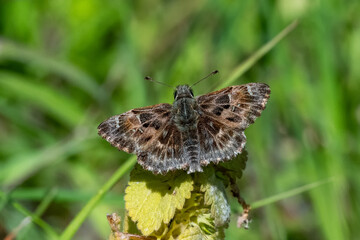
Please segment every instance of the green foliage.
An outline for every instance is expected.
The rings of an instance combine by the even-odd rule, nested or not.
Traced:
[[[58,235],[65,239],[104,239],[109,233],[109,227],[104,214],[111,212],[123,214],[124,204],[123,195],[130,170],[135,162],[129,155],[115,150],[96,135],[96,126],[107,117],[138,107],[164,102],[172,103],[172,90],[142,80],[147,75],[172,85],[193,83],[217,68],[221,74],[195,86],[194,91],[197,96],[233,83],[264,82],[270,85],[272,92],[267,108],[259,119],[246,131],[249,162],[245,176],[238,183],[242,193],[255,209],[249,232],[237,228],[233,216],[226,231],[226,239],[356,239],[360,234],[360,207],[360,180],[358,176],[360,153],[360,94],[360,56],[359,1],[350,0],[345,3],[334,0],[305,1],[236,1],[107,1],[97,0],[29,1],[14,0],[1,2],[0,13],[0,234],[1,239],[18,227],[24,219],[35,219],[27,227],[19,230],[18,239],[49,239]],[[298,27],[279,42],[274,40],[272,50],[262,57],[252,55],[264,46],[295,19],[299,20]],[[34,213],[52,187],[59,189],[40,217]],[[221,179],[226,188],[231,184],[221,171],[216,171],[216,178]],[[232,211],[238,211],[239,204],[228,197]],[[208,209],[201,221],[212,215]],[[109,196],[104,197],[118,181]],[[332,180],[314,189],[328,179]],[[184,206],[193,198],[185,200]]]
[[[30,101],[40,108],[41,108],[50,115],[57,119],[65,125],[67,125],[71,127],[79,123],[82,119],[83,111],[79,108],[78,104],[74,104],[71,100],[64,96],[60,94],[56,91],[42,84],[36,84],[20,75],[10,73],[2,72],[0,74],[0,87],[7,90],[5,94],[9,94],[11,98],[14,95],[19,96],[22,100],[26,101]],[[67,111],[63,111],[62,109],[67,109]]]

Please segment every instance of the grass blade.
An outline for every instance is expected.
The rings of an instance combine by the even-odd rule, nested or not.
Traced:
[[[12,96],[16,96],[21,99],[29,102],[38,106],[42,108],[44,112],[47,112],[55,118],[61,120],[65,124],[71,127],[79,123],[83,118],[84,111],[80,107],[67,97],[62,95],[57,91],[45,85],[33,82],[32,79],[27,78],[20,75],[15,74],[3,71],[0,71],[0,86],[3,91],[10,92]]]
[[[52,202],[60,203],[73,203],[71,204],[78,203],[83,204],[87,202],[92,196],[96,194],[96,192],[78,190],[58,189],[57,193]],[[46,192],[46,188],[33,188],[20,188],[14,189],[11,193],[11,199],[18,201],[40,201],[43,197]],[[114,193],[110,192],[103,198],[102,202],[106,204],[123,205],[123,200],[124,194]],[[0,191],[0,198],[5,199],[6,195]],[[1,201],[0,202],[1,207]],[[1,208],[0,206],[0,212]]]
[[[58,235],[52,227],[44,221],[36,214],[34,214],[29,211],[21,205],[18,203],[14,202],[13,204],[14,208],[26,216],[28,216],[31,221],[35,223],[42,228],[49,237],[49,239],[58,239],[59,237]],[[28,221],[30,220],[25,220]]]
[[[46,193],[45,198],[43,194],[43,199],[38,206],[34,213],[33,217],[37,217],[40,218],[41,216],[45,211],[53,200],[56,194],[57,194],[57,190],[56,188],[52,188],[51,190]],[[26,214],[27,216],[26,218],[22,220],[18,226],[11,231],[11,233],[4,239],[12,239],[17,238],[22,239],[22,237],[18,236],[19,232],[22,231],[22,236],[26,235],[26,231],[28,230],[27,226],[33,222],[33,218],[30,215]],[[55,232],[55,231],[51,229],[45,229],[49,226],[46,226],[41,224],[38,226],[43,227],[45,226],[44,232],[45,231]],[[18,205],[14,204],[17,208],[19,204]],[[56,238],[58,238],[57,234],[56,233]]]
[[[21,153],[11,158],[7,161],[0,164],[0,183],[2,184],[3,188],[8,190],[15,187],[43,168],[55,161],[66,158],[69,155],[84,149],[84,147],[88,147],[83,143],[91,137],[85,132],[83,136],[75,137],[70,139],[66,139],[53,145],[44,148],[38,151],[30,153]],[[19,166],[23,166],[20,169]]]
[[[245,73],[248,70],[262,57],[267,53],[275,46],[285,37],[293,30],[295,29],[298,24],[298,23],[297,19],[289,25],[284,29],[269,42],[267,43],[259,49],[252,55],[235,69],[225,81],[220,84],[219,88],[223,88],[228,86],[232,84],[235,80]]]
[[[10,59],[28,64],[34,64],[39,66],[43,70],[48,70],[65,77],[65,80],[69,81],[72,84],[87,92],[95,99],[101,102],[107,98],[105,92],[101,89],[93,78],[78,69],[72,65],[66,62],[60,61],[47,56],[41,54],[37,52],[12,43],[11,42],[0,39],[0,60],[4,59],[6,60]]]
[[[313,189],[325,184],[335,181],[334,180],[333,178],[328,178],[330,179],[327,179],[308,184],[291,190],[277,194],[267,198],[257,201],[252,204],[251,203],[251,208],[254,209],[265,206],[278,201],[297,195]]]
[[[129,158],[125,163],[120,166],[117,170],[111,177],[101,188],[95,196],[91,199],[89,201],[70,223],[66,229],[65,229],[60,238],[62,240],[67,240],[71,239],[80,227],[92,210],[105,195],[116,183],[123,175],[129,171],[132,166],[136,163],[136,156],[132,156],[134,157]]]

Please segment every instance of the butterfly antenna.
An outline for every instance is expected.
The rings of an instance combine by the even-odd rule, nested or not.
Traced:
[[[159,84],[164,85],[171,88],[175,88],[174,87],[165,83],[154,80],[149,76],[146,76],[144,79],[148,81],[154,82]]]
[[[217,74],[217,73],[220,71],[216,70],[212,72],[203,78],[191,85],[190,87],[192,87],[202,81],[213,75]]]

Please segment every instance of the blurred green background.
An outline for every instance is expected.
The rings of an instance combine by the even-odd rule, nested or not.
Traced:
[[[35,1],[13,0],[0,2],[0,239],[14,231],[19,239],[48,239],[44,229],[33,223],[26,224],[26,211],[32,212],[60,233],[118,167],[131,156],[117,150],[97,136],[97,125],[110,116],[138,107],[164,102],[173,102],[171,89],[142,80],[147,75],[172,85],[192,83],[216,69],[221,73],[197,85],[193,91],[199,95],[218,88],[242,62],[294,20],[299,19],[299,26],[240,78],[232,83],[265,82],[271,86],[272,92],[270,100],[262,116],[247,130],[249,159],[240,187],[244,197],[250,203],[308,184],[330,179],[328,183],[311,190],[253,210],[251,227],[248,231],[235,228],[237,204],[225,239],[357,239],[360,235],[360,156],[360,83],[360,2],[332,0],[224,1],[166,1],[70,0]],[[123,192],[128,178],[127,173],[93,211],[75,235],[75,239],[105,239],[110,232],[105,215],[112,212],[124,212]]]

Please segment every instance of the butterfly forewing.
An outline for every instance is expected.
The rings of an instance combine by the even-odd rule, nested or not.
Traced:
[[[171,117],[171,104],[159,104],[157,105],[135,109],[129,111],[120,115],[113,116],[99,125],[98,130],[100,136],[101,136],[114,146],[121,150],[131,153],[133,152],[138,153],[146,150],[152,143],[166,126]]]
[[[268,85],[263,83],[251,83],[242,85],[228,87],[214,92],[197,97],[198,104],[205,113],[213,118],[220,120],[229,127],[234,127],[242,129],[245,129],[259,117],[264,109],[270,95],[270,89]]]
[[[159,104],[157,105],[134,109],[120,115],[113,116],[99,125],[98,129],[98,133],[113,146],[128,153],[133,153],[137,154],[139,163],[146,169],[158,173],[164,173],[170,170],[178,169],[182,167],[182,135],[178,128],[172,123],[171,118],[172,105],[168,104]]]

